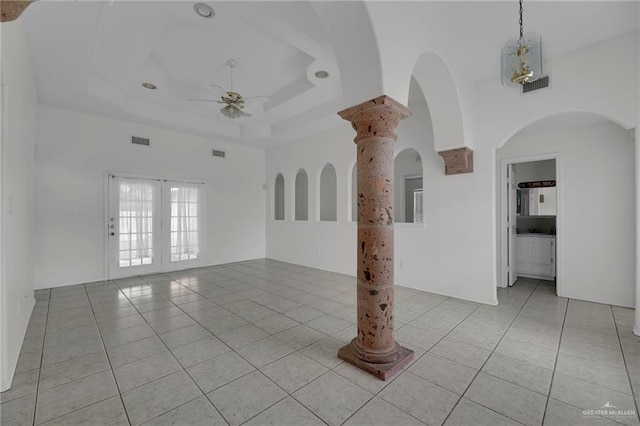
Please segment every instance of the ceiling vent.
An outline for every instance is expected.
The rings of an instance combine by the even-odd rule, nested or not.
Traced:
[[[214,157],[218,157],[225,158],[226,156],[226,155],[225,151],[217,150],[213,149],[215,150],[212,150],[212,154]]]
[[[149,138],[145,138],[133,136],[131,138],[131,143],[134,144],[138,145],[149,146],[150,144],[150,140]]]
[[[549,87],[549,76],[547,75],[543,76],[536,80],[532,82],[528,83],[524,83],[522,86],[522,94],[537,90]]]

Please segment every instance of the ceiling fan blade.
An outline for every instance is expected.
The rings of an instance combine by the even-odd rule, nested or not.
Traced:
[[[201,99],[189,98],[185,100],[191,101],[195,101],[210,102],[220,102],[220,100],[216,99]]]
[[[253,96],[249,97],[242,98],[244,99],[242,100],[247,101],[247,103],[267,103],[269,102],[269,98],[266,96]]]
[[[223,87],[218,85],[213,84],[209,85],[214,88],[215,88],[216,95],[223,96],[227,96],[228,91]]]

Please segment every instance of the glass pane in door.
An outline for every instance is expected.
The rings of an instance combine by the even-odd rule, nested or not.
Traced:
[[[200,251],[199,236],[199,212],[200,208],[199,193],[199,188],[186,186],[177,186],[171,185],[170,190],[170,258],[172,262],[198,259]]]
[[[153,228],[155,195],[155,188],[154,183],[136,180],[121,179],[118,186],[119,197],[118,220],[119,224],[118,267],[123,268],[152,264],[154,255],[154,232]]]

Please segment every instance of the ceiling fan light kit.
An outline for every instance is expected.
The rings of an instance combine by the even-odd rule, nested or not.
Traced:
[[[519,39],[510,39],[502,49],[501,60],[501,76],[502,84],[506,84],[512,86],[520,86],[526,83],[530,83],[542,76],[542,65],[541,36],[532,32],[523,34],[523,0],[519,0],[519,28],[520,30]]]
[[[268,98],[264,96],[257,96],[245,98],[237,92],[233,91],[233,69],[237,66],[237,61],[234,59],[229,59],[226,63],[230,70],[230,90],[227,90],[218,85],[210,85],[217,88],[221,94],[220,99],[187,99],[193,101],[216,102],[225,105],[220,109],[220,113],[224,116],[232,120],[243,117],[250,117],[253,115],[243,110],[244,110],[248,99],[251,102],[268,102]]]

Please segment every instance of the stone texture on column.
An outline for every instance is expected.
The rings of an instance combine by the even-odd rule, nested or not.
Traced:
[[[343,118],[351,122],[358,135],[354,140],[357,145],[357,203],[358,207],[357,276],[357,308],[358,334],[351,343],[339,350],[338,357],[384,380],[390,377],[411,361],[414,352],[396,344],[393,333],[394,291],[394,230],[393,226],[394,182],[394,146],[397,136],[394,131],[400,120],[409,116],[411,111],[388,96],[381,96],[337,113]]]
[[[445,175],[449,175],[465,173],[473,173],[473,150],[467,147],[463,147],[439,152],[437,154],[444,158],[445,166]]]
[[[0,3],[0,22],[7,22],[12,21],[18,18],[26,8],[30,4],[36,0],[2,0]]]

